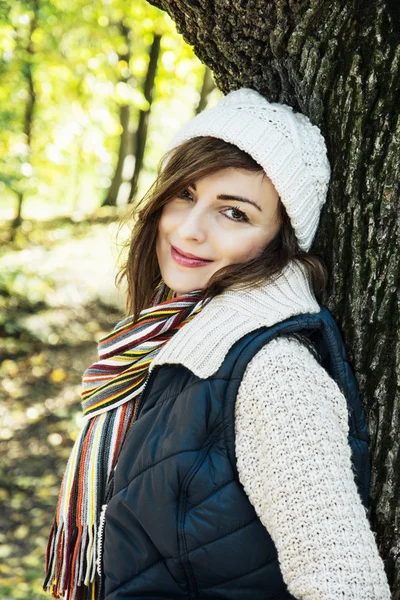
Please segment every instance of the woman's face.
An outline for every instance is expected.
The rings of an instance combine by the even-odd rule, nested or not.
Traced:
[[[260,254],[266,245],[275,235],[279,229],[278,212],[278,194],[272,183],[263,172],[251,172],[243,169],[227,168],[195,181],[164,206],[159,224],[156,246],[156,251],[162,278],[167,285],[178,294],[204,288],[213,274],[221,268],[234,263],[246,262]],[[208,262],[203,262],[182,258],[179,252],[194,255]]]

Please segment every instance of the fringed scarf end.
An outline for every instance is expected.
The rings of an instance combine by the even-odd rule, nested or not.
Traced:
[[[48,550],[46,564],[46,576],[42,589],[54,599],[75,600],[96,600],[99,580],[96,574],[96,566],[99,560],[93,550],[97,547],[96,543],[91,550],[89,540],[97,533],[92,530],[91,534],[82,535],[82,530],[74,532],[71,536],[65,535],[64,525],[58,526],[54,525],[51,531],[48,544]],[[86,580],[82,580],[84,575]]]

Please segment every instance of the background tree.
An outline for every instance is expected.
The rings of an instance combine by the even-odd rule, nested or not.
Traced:
[[[212,77],[212,73],[207,66],[204,71],[204,75],[201,89],[199,101],[196,108],[195,113],[196,115],[206,108],[207,102],[210,94],[215,88],[215,83]]]
[[[37,17],[39,9],[39,4],[37,0],[32,0],[32,8],[33,16],[30,21],[25,52],[26,57],[22,65],[22,69],[29,92],[27,95],[27,101],[25,107],[25,112],[23,122],[23,126],[28,154],[24,167],[29,173],[31,169],[30,161],[32,134],[32,129],[36,96],[34,85],[33,74],[35,55],[33,40],[37,26]],[[21,222],[22,205],[24,197],[24,190],[18,187],[13,189],[16,192],[18,200],[16,215],[12,225],[14,232]],[[15,31],[17,39],[19,34]]]
[[[128,5],[122,0],[96,0],[82,4],[81,0],[70,0],[67,4],[62,0],[4,0],[0,5],[0,218],[5,216],[19,224],[22,217],[54,216],[58,214],[89,214],[103,204],[125,204],[128,200],[135,163],[135,155],[140,138],[141,168],[140,193],[147,187],[154,175],[164,142],[183,122],[191,117],[198,103],[204,68],[191,49],[176,32],[174,24],[167,14],[140,0]],[[149,49],[158,47],[157,73],[150,62]],[[148,119],[150,103],[152,108],[152,119]],[[145,140],[147,151],[142,153]]]
[[[132,154],[132,141],[129,129],[130,115],[130,104],[125,102],[120,104],[119,117],[121,132],[120,136],[117,162],[112,181],[102,205],[106,205],[117,206],[118,193],[123,182],[123,169],[126,158]],[[125,25],[122,18],[118,23],[117,26],[124,41],[121,52],[118,55],[118,63],[122,63],[126,66],[121,70],[120,77],[120,82],[127,85],[131,76],[131,72],[129,68],[131,53],[130,28]]]
[[[10,32],[15,44],[15,62],[20,70],[22,83],[27,93],[23,96],[24,101],[19,116],[13,110],[4,110],[4,125],[6,132],[12,135],[18,119],[20,117],[20,126],[24,135],[24,144],[20,146],[20,151],[8,157],[1,177],[17,200],[15,217],[12,222],[12,237],[14,237],[16,228],[20,225],[21,221],[22,206],[26,193],[32,192],[34,180],[29,178],[32,173],[31,157],[32,153],[32,133],[34,124],[36,97],[34,74],[38,58],[33,41],[37,31],[38,21],[39,4],[37,0],[26,1],[26,8],[31,11],[31,18],[23,18],[11,24]],[[3,61],[1,69],[6,78],[8,74]]]
[[[400,224],[399,213],[400,169],[400,6],[391,0],[366,1],[352,0],[301,0],[295,3],[289,0],[238,2],[228,1],[151,0],[151,4],[166,10],[176,22],[178,30],[203,62],[212,70],[217,86],[224,92],[244,86],[256,89],[271,101],[285,102],[308,115],[314,123],[320,126],[326,138],[332,170],[332,182],[329,198],[322,215],[321,227],[313,249],[325,259],[331,275],[326,303],[341,325],[351,362],[354,368],[369,422],[370,446],[373,467],[370,501],[370,517],[396,600],[400,598],[400,327]]]
[[[149,124],[149,119],[153,97],[157,65],[160,53],[161,35],[155,32],[150,49],[148,66],[144,86],[144,97],[148,104],[147,108],[140,110],[138,126],[135,137],[135,166],[133,175],[131,181],[131,186],[129,198],[131,202],[136,194],[139,177],[143,164]]]

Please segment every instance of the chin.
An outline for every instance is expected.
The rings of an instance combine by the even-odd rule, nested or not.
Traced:
[[[189,279],[187,282],[183,282],[180,278],[172,277],[170,278],[165,278],[164,280],[167,285],[170,289],[174,290],[177,295],[182,295],[198,289],[203,289],[205,286],[204,282],[196,281],[194,278],[192,283]]]
[[[182,287],[184,286],[176,286],[170,285],[167,287],[170,287],[176,294],[177,295],[183,295],[195,290],[200,289],[204,286],[197,285]]]

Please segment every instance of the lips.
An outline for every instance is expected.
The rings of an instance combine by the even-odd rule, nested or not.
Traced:
[[[187,258],[194,259],[192,260],[197,260],[207,262],[212,262],[208,259],[205,259],[202,257],[197,256],[188,252],[185,252],[180,249],[180,248],[172,246],[176,252],[177,252],[181,255]]]
[[[214,261],[208,260],[188,257],[181,254],[176,248],[171,245],[171,255],[175,262],[183,266],[192,267],[197,267],[206,265]]]

